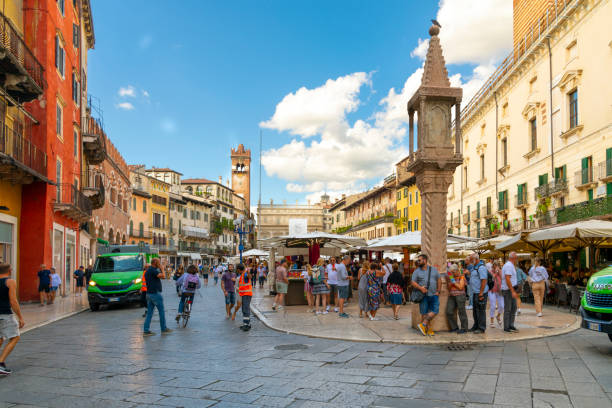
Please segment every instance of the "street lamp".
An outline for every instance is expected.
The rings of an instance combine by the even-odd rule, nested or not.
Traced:
[[[253,225],[253,220],[249,219],[245,221],[245,217],[241,214],[237,219],[238,223],[235,227],[235,231],[239,236],[239,245],[240,263],[242,263],[242,254],[244,249],[243,240],[243,235],[247,235],[252,233]]]

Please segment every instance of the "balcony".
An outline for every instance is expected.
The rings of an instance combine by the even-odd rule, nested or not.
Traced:
[[[498,201],[498,212],[501,213],[505,213],[509,211],[509,208],[508,197],[506,193],[503,198],[503,199]]]
[[[6,16],[0,12],[1,19],[0,24],[0,80],[1,86],[5,89],[9,96],[21,103],[32,101],[42,95],[45,86],[43,74],[44,70],[42,66],[28,47],[20,35]]]
[[[562,223],[586,219],[594,217],[610,216],[612,213],[612,196],[607,196],[590,201],[586,201],[562,207],[557,209],[557,222]]]
[[[546,197],[550,196],[561,195],[567,192],[568,186],[567,179],[563,178],[559,179],[554,179],[550,182],[541,186],[535,188],[534,192],[535,198],[542,197]]]
[[[477,209],[478,210],[472,210],[471,215],[472,220],[477,221],[481,219],[481,211]]]
[[[129,232],[130,237],[134,238],[147,239],[151,239],[153,235],[151,231],[147,230],[140,230],[136,228],[135,228]]]
[[[91,201],[93,210],[103,208],[105,201],[105,189],[103,181],[104,179],[104,174],[100,171],[96,169],[92,169],[88,165],[86,171],[82,176],[83,192]]]
[[[7,126],[0,123],[0,179],[16,184],[30,184],[36,179],[47,182],[51,182],[47,178],[47,154],[33,144],[28,136],[21,135]]]
[[[453,226],[453,220],[451,219],[447,219],[446,226],[447,224],[447,228],[452,228]]]
[[[91,164],[99,164],[103,162],[106,157],[105,136],[101,125],[98,120],[88,115],[82,118],[81,128],[84,152],[87,157],[87,161]]]
[[[470,223],[470,215],[469,213],[467,214],[462,215],[463,224],[465,224],[466,225]]]
[[[72,184],[61,183],[57,185],[56,201],[54,204],[54,211],[62,213],[63,215],[80,223],[88,222],[92,215],[92,201]]]
[[[588,168],[579,170],[580,171],[575,172],[575,187],[579,190],[586,190],[595,187],[597,184],[597,182],[593,180],[593,172],[591,167]]]
[[[611,159],[598,163],[599,174],[598,172],[599,179],[600,181],[605,183],[610,182],[612,181],[612,159]]]
[[[527,207],[528,205],[528,196],[527,191],[524,191],[520,194],[516,194],[515,197],[515,208],[521,209]]]
[[[209,236],[209,232],[207,229],[190,226],[183,226],[182,230],[185,237],[198,238],[208,238]]]
[[[557,224],[558,221],[557,214],[556,210],[550,210],[543,214],[538,215],[537,218],[537,224],[538,228],[540,228]]]
[[[510,225],[506,229],[507,232],[518,232],[534,230],[536,227],[536,221],[527,219],[519,219],[515,221],[508,221]]]

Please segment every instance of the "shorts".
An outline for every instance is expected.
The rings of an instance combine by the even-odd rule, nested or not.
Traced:
[[[39,283],[38,292],[44,292],[49,293],[50,289],[48,285],[40,285]]]
[[[236,296],[235,292],[231,291],[233,292],[228,292],[226,296],[225,297],[225,304],[228,305],[232,305],[236,303],[236,299],[235,296]]]
[[[330,293],[332,297],[336,297],[334,296],[338,293],[337,290],[337,284],[329,284],[330,289]]]
[[[77,280],[76,283],[76,287],[83,287],[84,285],[83,280]]]
[[[281,282],[276,282],[276,290],[278,294],[285,294],[287,293],[288,285],[287,283]]]
[[[394,305],[401,305],[403,302],[403,298],[401,293],[393,293],[389,295],[391,304]]]
[[[53,292],[56,292],[58,290],[58,286],[52,286],[50,290]]]
[[[439,312],[439,300],[438,296],[434,295],[432,296],[425,296],[419,305],[421,315],[424,315],[431,312],[431,313],[438,314]]]
[[[18,322],[14,314],[5,314],[0,316],[0,338],[6,339],[10,339],[16,337],[20,335]]]
[[[336,286],[336,288],[338,292],[338,297],[344,299],[348,299],[349,293],[349,287],[348,285],[346,286]]]
[[[202,277],[203,275],[203,279],[207,279],[208,281],[208,274],[203,274]]]

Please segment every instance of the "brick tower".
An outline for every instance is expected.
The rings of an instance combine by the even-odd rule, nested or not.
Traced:
[[[246,206],[247,214],[250,214],[250,174],[251,154],[251,150],[245,150],[244,145],[240,143],[237,149],[231,149],[232,173],[232,181],[231,186],[234,192],[244,197]]]

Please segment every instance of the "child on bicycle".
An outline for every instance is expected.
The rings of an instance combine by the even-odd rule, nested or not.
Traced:
[[[193,301],[196,290],[201,288],[201,284],[200,280],[198,276],[198,270],[196,266],[190,265],[187,269],[187,273],[184,274],[177,280],[176,285],[180,292],[180,300],[178,308],[178,312],[176,316],[176,321],[178,322],[183,312],[185,303],[188,298],[189,298],[193,304]]]

